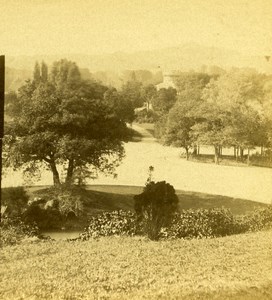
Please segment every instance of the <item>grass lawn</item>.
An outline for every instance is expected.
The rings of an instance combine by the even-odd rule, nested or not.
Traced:
[[[83,196],[86,212],[90,215],[102,212],[122,209],[123,210],[134,210],[134,195],[142,192],[143,187],[137,186],[100,185],[90,185],[86,187],[86,191],[82,191],[81,194]],[[219,208],[224,207],[230,209],[233,214],[244,214],[252,211],[256,208],[259,208],[267,206],[267,204],[236,198],[218,195],[213,195],[209,194],[176,190],[179,200],[179,205],[180,209]],[[31,196],[39,196],[43,197],[44,195],[48,194],[47,189],[43,186],[38,187],[28,187],[27,190]]]
[[[165,241],[153,242],[144,238],[112,237],[98,239],[85,242],[75,241],[49,241],[33,243],[25,243],[21,245],[3,248],[0,254],[1,264],[0,299],[104,299],[231,299],[272,299],[272,231],[268,231],[214,239]]]

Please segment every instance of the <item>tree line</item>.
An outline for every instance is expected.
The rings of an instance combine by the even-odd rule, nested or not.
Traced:
[[[272,76],[261,74],[255,72],[243,70],[235,70],[218,75],[209,75],[202,73],[180,73],[178,78],[175,83],[177,88],[177,93],[167,108],[166,104],[153,103],[155,111],[158,115],[158,120],[155,124],[155,129],[157,137],[165,144],[184,148],[188,160],[189,156],[189,150],[193,149],[196,154],[198,145],[208,145],[214,147],[214,157],[215,163],[218,163],[223,147],[233,147],[235,156],[244,156],[244,149],[248,151],[248,160],[250,150],[257,146],[263,148],[272,146]]]
[[[25,82],[18,91],[7,94],[5,99],[6,111],[9,120],[5,125],[5,165],[16,169],[23,168],[24,172],[33,176],[38,176],[39,171],[43,166],[52,171],[54,185],[61,184],[59,165],[65,170],[65,184],[80,183],[87,177],[96,177],[99,171],[108,174],[114,174],[115,169],[125,155],[123,143],[129,140],[131,133],[126,125],[135,121],[135,109],[145,107],[140,117],[150,114],[151,121],[155,122],[155,135],[164,144],[184,148],[188,160],[190,150],[197,154],[199,145],[209,145],[214,147],[214,159],[217,164],[223,147],[233,147],[235,156],[243,157],[245,148],[248,152],[255,147],[272,148],[272,76],[244,70],[234,70],[216,75],[195,72],[179,73],[175,83],[176,88],[163,88],[159,90],[152,84],[143,84],[133,76],[119,89],[106,86],[99,82],[82,77],[79,68],[75,63],[64,59],[53,63],[50,71],[45,63],[36,63],[32,79]]]

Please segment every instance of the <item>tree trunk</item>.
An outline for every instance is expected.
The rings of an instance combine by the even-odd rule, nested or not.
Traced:
[[[236,159],[236,147],[234,145],[234,156]]]
[[[215,153],[214,158],[214,160],[215,164],[219,164],[219,147],[218,146],[214,146]]]
[[[242,148],[240,148],[240,155],[242,162],[243,160],[244,156],[243,158],[244,154],[244,149]]]
[[[248,152],[247,161],[247,165],[251,164],[250,163],[250,149],[248,147]]]
[[[236,161],[238,161],[239,151],[239,147],[237,147],[236,150]]]
[[[197,155],[201,154],[200,153],[200,146],[198,144],[197,149]]]
[[[58,171],[56,167],[56,165],[54,161],[52,162],[50,162],[50,167],[53,174],[53,182],[55,186],[59,185],[61,184]]]
[[[187,147],[185,147],[186,153],[186,159],[188,162],[189,158],[189,148]]]
[[[222,157],[222,148],[223,150],[222,146],[219,146],[219,157]]]
[[[197,155],[197,145],[194,145],[193,155]]]
[[[71,185],[73,180],[74,163],[74,160],[73,159],[69,159],[68,167],[66,177],[65,183],[69,185]]]

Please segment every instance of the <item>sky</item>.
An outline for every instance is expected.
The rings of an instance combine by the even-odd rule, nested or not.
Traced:
[[[167,47],[173,47],[189,43],[195,43],[206,46],[221,47],[253,55],[272,55],[272,0],[134,0],[0,0],[0,54],[13,55],[64,54],[82,53],[87,54],[95,54],[119,52],[132,52],[145,50],[160,49]]]

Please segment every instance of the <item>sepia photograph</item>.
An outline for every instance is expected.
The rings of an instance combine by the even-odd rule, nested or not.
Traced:
[[[0,0],[0,222],[0,300],[112,300],[172,300],[272,300],[272,0]]]

